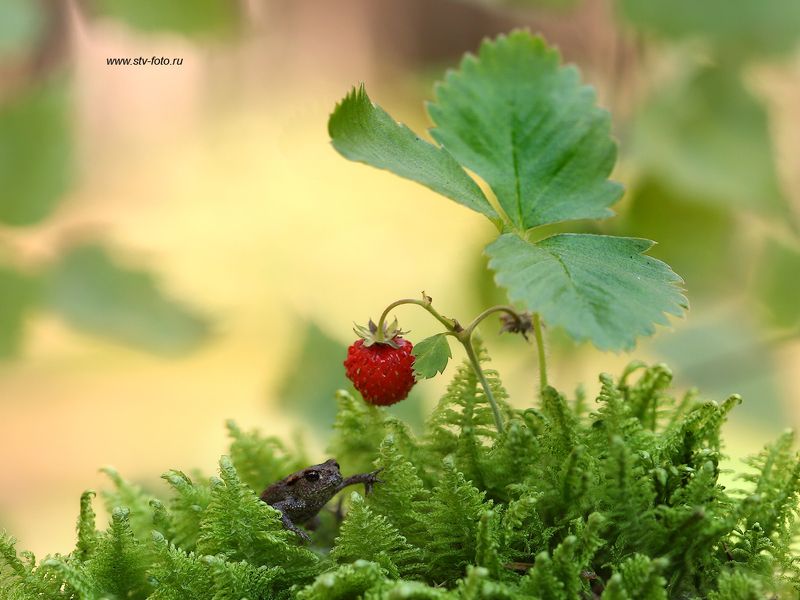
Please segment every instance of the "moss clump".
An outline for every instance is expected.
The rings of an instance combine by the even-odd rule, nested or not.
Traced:
[[[193,479],[176,470],[164,474],[173,494],[165,499],[154,498],[111,472],[115,489],[103,495],[113,517],[107,531],[96,531],[91,491],[82,496],[76,549],[70,555],[49,557],[39,563],[29,554],[18,555],[10,538],[0,537],[0,597],[7,600],[110,598],[172,599],[347,598],[439,598],[624,599],[705,598],[723,600],[789,596],[800,591],[800,575],[792,545],[796,535],[800,466],[790,432],[752,458],[739,490],[727,489],[719,483],[721,454],[720,428],[739,398],[734,396],[717,405],[690,392],[677,400],[667,392],[672,376],[664,366],[631,365],[618,380],[603,374],[596,406],[591,411],[581,397],[571,400],[547,387],[537,408],[511,409],[496,372],[488,378],[508,425],[502,435],[496,432],[486,398],[469,365],[464,364],[429,419],[425,435],[417,438],[399,421],[345,393],[339,393],[339,414],[331,449],[346,474],[382,466],[382,483],[366,499],[354,493],[342,524],[327,514],[310,547],[302,547],[294,534],[283,529],[277,512],[257,499],[262,487],[303,463],[276,440],[229,426],[233,440],[230,457],[220,459],[220,477]]]

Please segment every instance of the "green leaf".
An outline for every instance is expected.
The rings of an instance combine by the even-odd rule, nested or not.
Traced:
[[[187,351],[195,347],[208,336],[210,324],[206,318],[165,295],[160,289],[153,275],[145,271],[127,268],[115,262],[105,248],[94,245],[86,245],[73,248],[52,267],[47,276],[47,302],[52,309],[74,327],[157,353],[173,354]]]
[[[227,0],[172,0],[168,2],[143,2],[139,0],[97,0],[96,5],[101,13],[121,20],[133,27],[145,31],[173,31],[189,35],[223,32],[232,29],[238,19],[236,4]]]
[[[508,289],[510,300],[522,302],[531,311],[540,313],[547,324],[563,326],[574,339],[591,341],[600,349],[620,350],[634,347],[636,336],[653,334],[655,324],[669,324],[665,314],[681,315],[688,304],[680,289],[681,279],[665,263],[643,255],[653,244],[650,240],[582,234],[558,234],[535,243],[528,242],[515,234],[504,234],[486,248],[490,268],[495,271],[498,284]]]
[[[560,56],[539,38],[520,31],[482,43],[478,57],[466,56],[459,72],[451,72],[436,89],[436,101],[429,105],[429,113],[436,126],[430,133],[441,147],[426,143],[371,102],[362,88],[352,91],[336,108],[328,124],[334,147],[345,157],[385,169],[418,182],[496,221],[496,212],[462,167],[472,170],[489,184],[503,210],[506,224],[520,230],[567,220],[608,217],[613,213],[607,208],[621,197],[623,187],[607,180],[616,160],[616,148],[610,136],[609,113],[596,107],[594,89],[580,84],[578,71],[573,67],[559,68]]]
[[[68,117],[68,105],[64,86],[56,83],[50,83],[25,92],[0,108],[0,223],[15,226],[31,225],[40,221],[49,214],[69,187],[72,167],[72,147]]]
[[[425,339],[417,343],[413,348],[412,353],[415,357],[414,364],[414,375],[417,380],[427,379],[433,377],[438,373],[442,373],[447,365],[448,361],[452,356],[447,337],[444,333],[440,333]]]
[[[757,279],[759,296],[766,306],[768,319],[775,326],[786,328],[797,328],[800,324],[800,276],[800,250],[796,247],[789,246],[775,240],[769,240],[767,244],[762,257]]]
[[[22,340],[25,316],[35,303],[37,299],[37,289],[35,281],[27,276],[17,271],[0,267],[0,358],[5,358],[13,356],[17,353]]]
[[[607,207],[622,197],[622,186],[606,180],[616,161],[616,147],[610,137],[610,118],[607,112],[596,107],[594,89],[581,85],[576,67],[559,67],[560,58],[557,51],[549,48],[541,38],[519,31],[482,43],[478,56],[466,55],[458,72],[450,72],[436,88],[436,101],[429,105],[429,113],[436,126],[430,134],[463,165],[476,173],[488,183],[514,228],[523,229],[566,220],[609,217],[612,213]]]
[[[795,0],[688,0],[620,0],[622,14],[637,26],[669,38],[699,37],[708,39],[716,46],[719,54],[727,59],[738,56],[745,57],[752,55],[783,53],[792,49],[800,36],[800,4]]]
[[[687,199],[730,208],[748,209],[785,217],[790,212],[782,195],[777,176],[767,114],[764,104],[746,90],[737,74],[721,69],[706,68],[683,83],[677,83],[657,93],[637,117],[633,130],[632,149],[638,163],[661,183]]]
[[[363,86],[353,89],[336,107],[329,120],[328,129],[334,148],[346,158],[390,171],[400,176],[417,182],[453,200],[494,220],[500,219],[476,183],[445,149],[437,147],[421,139],[408,128],[397,122],[380,107],[372,103]]]

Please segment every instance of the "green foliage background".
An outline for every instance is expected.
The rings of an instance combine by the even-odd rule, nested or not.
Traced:
[[[420,438],[413,437],[400,422],[340,394],[339,432],[332,448],[348,473],[384,466],[386,482],[369,498],[354,497],[340,529],[328,518],[311,550],[300,548],[256,495],[262,485],[308,463],[300,451],[287,452],[277,440],[232,429],[230,460],[221,459],[219,477],[208,479],[170,470],[163,475],[173,494],[159,500],[109,472],[117,488],[104,497],[113,517],[106,531],[96,529],[89,491],[82,497],[76,549],[70,554],[41,559],[16,551],[7,536],[0,545],[0,591],[9,598],[131,598],[354,597],[573,598],[594,588],[607,598],[760,598],[770,593],[797,594],[796,564],[789,547],[795,531],[798,467],[788,434],[755,458],[740,491],[720,484],[720,427],[736,399],[717,405],[690,394],[676,399],[667,394],[668,372],[659,366],[645,370],[635,383],[629,373],[614,381],[605,377],[596,412],[580,396],[568,400],[550,390],[536,409],[506,409],[510,427],[503,439],[493,434],[478,387],[462,369]],[[757,370],[770,379],[770,352],[797,335],[800,321],[794,273],[800,263],[796,219],[777,176],[767,103],[750,89],[746,69],[790,53],[798,38],[797,4],[787,0],[754,3],[681,3],[665,12],[657,1],[619,1],[620,13],[649,49],[675,48],[680,75],[660,78],[621,129],[623,160],[633,180],[626,217],[602,233],[647,235],[662,242],[653,252],[684,274],[694,294],[698,327],[670,347],[681,371],[693,367],[697,339],[735,340],[742,355],[757,357]],[[53,261],[29,266],[4,246],[0,255],[0,355],[17,356],[24,338],[26,317],[38,309],[58,314],[77,327],[152,350],[169,352],[194,347],[209,332],[208,320],[165,296],[145,270],[115,260],[113,251],[93,244],[67,248]],[[74,184],[69,82],[58,69],[36,74],[35,81],[0,102],[0,233],[41,224]],[[229,32],[237,19],[221,3],[203,2],[207,10],[146,11],[136,12],[144,3],[110,1],[94,3],[98,12],[150,31],[175,30],[192,36]],[[41,41],[46,21],[38,3],[8,0],[0,6],[0,51],[23,55]],[[729,318],[707,323],[701,313],[733,295],[738,302]],[[731,386],[736,375],[729,369],[704,369],[710,390]],[[747,285],[729,275],[743,259],[749,265]],[[709,256],[709,234],[731,253]],[[767,224],[756,236],[744,236],[754,219]],[[756,328],[741,327],[743,316],[756,314]],[[766,401],[761,387],[747,396]]]
[[[595,228],[580,223],[581,230],[608,234],[645,236],[660,241],[651,254],[671,264],[692,290],[694,316],[679,352],[665,355],[679,372],[691,375],[691,362],[699,359],[690,342],[708,328],[721,337],[731,333],[730,323],[747,322],[744,332],[750,354],[766,353],[764,377],[750,384],[772,408],[770,414],[783,416],[774,356],[796,337],[800,323],[791,268],[800,264],[797,213],[776,169],[771,100],[753,85],[753,70],[792,59],[800,30],[797,3],[785,0],[669,4],[648,0],[619,0],[612,3],[617,17],[619,47],[636,44],[634,65],[608,84],[623,90],[610,95],[628,195],[621,218]],[[43,226],[80,181],[80,165],[76,165],[72,112],[74,105],[68,50],[56,60],[31,69],[21,84],[0,91],[0,240],[26,237],[28,229]],[[5,243],[0,244],[1,281],[27,281],[26,290],[0,296],[0,351],[5,358],[19,356],[32,315],[55,314],[76,329],[157,353],[174,354],[193,349],[208,338],[212,323],[199,306],[172,298],[158,279],[152,279],[132,294],[128,311],[115,311],[107,294],[86,295],[94,319],[77,318],[72,307],[55,305],[40,281],[56,266],[47,260],[28,261]],[[168,10],[126,0],[106,0],[91,4],[85,15],[88,19],[119,22],[146,34],[173,32],[201,43],[216,40],[235,42],[242,35],[242,14],[227,1],[171,2]],[[58,33],[51,28],[60,10],[54,5],[7,0],[0,8],[0,59],[12,65],[37,64],[36,59]],[[151,271],[153,266],[122,264],[113,240],[84,240],[108,254],[108,269],[92,272],[90,264],[69,272],[76,287],[90,278],[96,286],[125,291],[126,271]],[[581,2],[517,0],[512,3],[521,22],[544,15],[546,19],[569,19]],[[703,384],[718,392],[731,391],[727,383],[738,378],[741,370],[718,348]],[[732,306],[730,319],[717,319],[714,313],[721,302]],[[58,250],[65,256],[78,249],[67,243]],[[498,0],[483,5],[507,4]],[[617,111],[616,101],[627,106]]]
[[[37,312],[53,313],[78,330],[158,354],[175,355],[195,348],[209,337],[211,320],[196,308],[170,297],[147,268],[125,266],[116,256],[119,251],[105,239],[83,239],[64,244],[57,259],[30,264],[8,241],[34,227],[44,225],[77,183],[73,93],[67,49],[62,47],[57,60],[50,60],[48,47],[65,45],[59,23],[65,19],[66,4],[8,0],[0,4],[0,66],[27,65],[22,83],[0,87],[0,273],[0,287],[25,285],[25,291],[0,293],[0,359],[14,358],[21,352],[29,316]],[[144,31],[174,31],[193,36],[218,36],[232,33],[238,15],[230,3],[213,0],[161,4],[108,0],[93,5],[93,18],[114,18]]]

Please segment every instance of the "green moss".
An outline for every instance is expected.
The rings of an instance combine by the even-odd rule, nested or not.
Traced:
[[[705,598],[726,600],[794,595],[800,587],[797,557],[792,551],[797,525],[800,464],[790,432],[748,461],[749,469],[741,477],[743,490],[731,491],[719,484],[721,449],[720,428],[739,399],[735,396],[718,405],[692,394],[676,400],[669,392],[671,376],[667,367],[636,364],[616,380],[605,374],[594,411],[548,387],[538,405],[521,411],[502,403],[508,426],[502,436],[493,431],[486,401],[469,368],[461,368],[431,417],[425,434],[414,438],[399,421],[342,393],[333,446],[346,474],[381,466],[383,482],[366,499],[355,494],[342,524],[329,519],[310,547],[302,547],[294,534],[283,529],[278,513],[257,499],[259,491],[285,470],[301,465],[277,440],[230,426],[233,460],[222,457],[219,477],[191,479],[179,471],[167,471],[168,493],[157,499],[109,470],[115,489],[102,495],[113,512],[107,531],[96,531],[91,491],[82,495],[76,549],[67,556],[51,556],[37,563],[29,554],[18,555],[10,538],[0,537],[0,597],[8,600],[110,598],[174,599],[341,598],[530,598],[539,600]],[[491,384],[501,399],[506,397],[495,373]]]

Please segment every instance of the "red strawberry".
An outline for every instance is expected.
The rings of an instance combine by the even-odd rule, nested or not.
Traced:
[[[348,347],[348,354],[344,364],[347,376],[368,403],[381,406],[390,405],[405,399],[415,383],[413,367],[412,343],[400,336],[395,324],[389,328],[394,335],[377,340],[377,328],[371,321],[369,329],[360,327],[355,330],[363,337]]]

